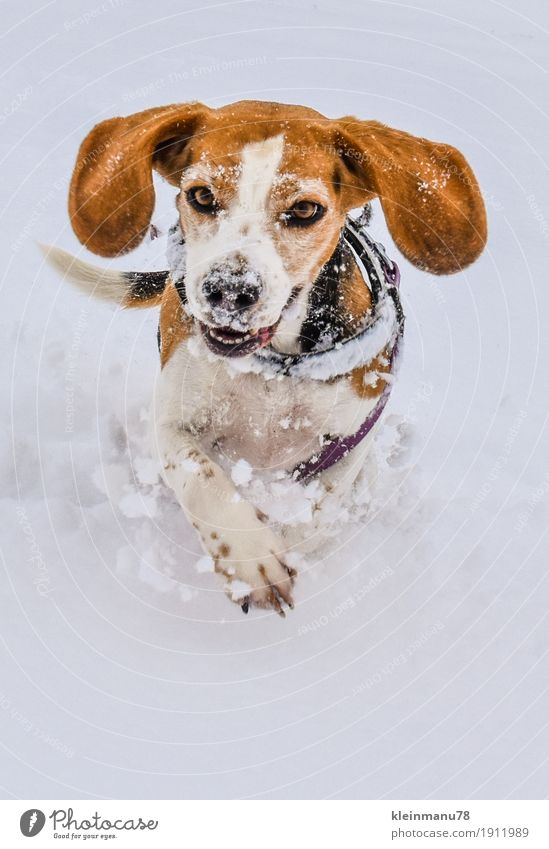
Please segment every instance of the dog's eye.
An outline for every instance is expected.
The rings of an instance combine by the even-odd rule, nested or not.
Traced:
[[[187,191],[186,196],[188,201],[193,208],[200,212],[210,214],[214,213],[217,208],[214,195],[210,189],[206,186],[196,186]]]
[[[290,226],[307,226],[316,222],[325,214],[325,208],[318,203],[313,201],[304,200],[296,203],[288,210],[284,213],[282,217],[285,223]]]

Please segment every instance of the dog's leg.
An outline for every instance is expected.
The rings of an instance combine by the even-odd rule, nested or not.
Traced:
[[[284,564],[281,553],[284,547],[269,527],[262,523],[253,505],[241,498],[224,471],[202,451],[188,428],[181,422],[159,421],[156,426],[156,447],[160,455],[165,480],[175,493],[189,520],[199,533],[205,551],[214,561],[215,569],[227,578],[229,595],[247,612],[250,603],[262,607],[271,607],[284,616],[283,603],[293,606],[291,590],[295,573]]]

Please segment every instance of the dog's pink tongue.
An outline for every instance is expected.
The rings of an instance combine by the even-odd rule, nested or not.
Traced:
[[[260,329],[257,335],[260,343],[260,347],[265,346],[270,341],[274,334],[276,329],[273,325],[268,327],[264,327]]]

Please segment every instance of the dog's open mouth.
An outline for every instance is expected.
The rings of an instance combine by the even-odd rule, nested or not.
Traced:
[[[274,336],[278,322],[270,326],[252,330],[246,333],[231,328],[213,327],[200,323],[200,327],[204,340],[211,351],[216,354],[227,357],[239,357],[247,355],[267,345]]]

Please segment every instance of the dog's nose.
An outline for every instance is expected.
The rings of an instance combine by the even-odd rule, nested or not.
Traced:
[[[216,311],[221,311],[232,314],[246,311],[256,304],[259,299],[262,289],[262,283],[260,275],[247,267],[237,264],[221,263],[210,270],[202,285],[203,294],[210,308]]]

